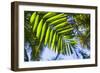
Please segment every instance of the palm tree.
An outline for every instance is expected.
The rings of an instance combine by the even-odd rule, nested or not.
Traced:
[[[29,42],[31,47],[32,47],[32,60],[40,60],[39,56],[41,51],[43,50],[43,46],[48,46],[49,48],[50,49],[54,51],[58,54],[55,59],[57,59],[57,57],[58,57],[60,53],[65,55],[69,55],[73,53],[72,51],[72,47],[76,47],[74,46],[78,43],[76,39],[75,41],[75,38],[79,38],[80,42],[81,43],[86,46],[88,46],[89,49],[90,47],[89,48],[90,36],[90,21],[88,21],[89,19],[89,15],[83,14],[76,14],[64,13],[48,12],[36,11],[34,12],[26,11],[24,16],[25,16],[24,18],[25,22],[24,26],[25,36],[25,42]],[[82,31],[78,28],[82,28],[81,27],[85,29],[84,33],[81,33],[84,31]]]

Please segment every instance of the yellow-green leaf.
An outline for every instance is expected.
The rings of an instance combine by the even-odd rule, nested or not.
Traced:
[[[46,33],[45,41],[44,43],[46,46],[49,39],[50,29],[50,28],[49,26]]]
[[[51,22],[56,20],[65,16],[64,14],[59,14],[57,15],[56,15],[48,19],[47,18],[47,22]]]
[[[41,43],[45,34],[46,28],[46,21],[43,26],[41,36],[40,41]]]
[[[33,31],[34,33],[36,29],[39,21],[39,15],[37,15],[35,19],[35,21],[33,27]]]
[[[38,25],[37,30],[37,34],[36,35],[39,40],[41,32],[41,31],[43,23],[43,19],[41,19]]]
[[[34,21],[36,17],[36,12],[34,12],[30,18],[30,23],[32,24]]]

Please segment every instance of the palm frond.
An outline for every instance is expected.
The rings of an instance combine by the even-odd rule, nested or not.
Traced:
[[[86,17],[85,15],[78,14],[74,17],[76,24],[72,25],[72,24],[68,22],[68,17],[67,19],[68,14],[63,13],[47,12],[34,12],[32,13],[31,14],[30,19],[28,24],[29,24],[31,33],[29,32],[27,33],[30,33],[29,36],[34,35],[31,38],[31,40],[33,39],[33,40],[34,41],[38,40],[38,44],[36,45],[34,45],[34,50],[35,48],[34,53],[35,53],[34,56],[38,55],[38,54],[42,49],[42,45],[47,46],[51,49],[57,53],[61,53],[65,55],[69,55],[72,54],[72,50],[71,46],[73,46],[77,44],[77,41],[73,39],[74,35],[71,34],[74,34],[74,29],[79,28],[79,26],[83,25],[83,22],[88,24],[85,24],[87,25],[85,26],[84,24],[84,28],[85,27],[88,26],[88,31],[90,29],[89,27],[88,23],[89,25],[89,22],[87,21],[85,21],[85,19],[89,20],[89,16]],[[80,40],[85,43],[83,40],[83,38],[81,34],[80,36]],[[76,31],[80,32],[79,30]],[[26,33],[25,37],[27,35]],[[86,37],[89,38],[89,36]],[[34,39],[33,38],[37,38],[35,39]],[[81,39],[82,37],[82,41]],[[70,40],[71,39],[73,40]]]

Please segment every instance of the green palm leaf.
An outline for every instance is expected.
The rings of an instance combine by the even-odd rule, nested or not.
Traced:
[[[47,46],[57,53],[68,54],[66,53],[70,54],[70,49],[71,49],[68,44],[67,47],[68,45],[67,49],[64,48],[64,46],[66,46],[66,44],[64,45],[63,43],[65,43],[63,39],[64,36],[69,39],[69,36],[71,39],[71,36],[69,35],[64,35],[64,33],[67,33],[72,31],[74,29],[68,24],[67,19],[65,16],[67,16],[66,14],[62,13],[47,12],[45,12],[41,17],[40,13],[37,12],[36,18],[35,16],[36,12],[34,12],[31,17],[30,19],[30,23],[33,23],[34,26],[33,26],[33,34],[36,34],[36,37],[40,40],[40,44],[43,44],[44,42],[45,47],[47,44]],[[36,30],[38,31],[34,32]],[[40,46],[39,48],[41,49]],[[71,44],[70,42],[69,44]]]
[[[49,12],[45,12],[39,11],[41,12],[33,12],[30,17],[30,20],[29,20],[32,28],[29,29],[32,30],[31,34],[33,35],[31,41],[33,38],[33,42],[34,41],[38,40],[38,44],[36,45],[34,45],[35,50],[34,54],[35,56],[39,54],[39,53],[42,49],[43,46],[48,46],[49,48],[57,53],[61,53],[65,55],[69,55],[72,54],[72,50],[71,46],[73,46],[77,44],[77,41],[73,39],[74,36],[72,35],[73,31],[75,28],[80,28],[78,27],[82,25],[80,24],[83,24],[83,21],[85,24],[85,21],[87,24],[83,26],[89,30],[90,29],[88,24],[89,24],[88,20],[87,23],[85,20],[85,19],[89,19],[84,15],[79,15],[77,14],[74,18],[77,23],[78,24],[72,25],[67,22],[67,17],[65,17],[69,15],[67,14],[61,13]],[[83,42],[84,42],[81,35],[79,35],[79,36],[82,41]],[[86,33],[85,33],[86,35],[89,31]],[[86,37],[89,38],[89,36]],[[85,36],[84,39],[86,39]],[[73,40],[70,40],[71,39]]]

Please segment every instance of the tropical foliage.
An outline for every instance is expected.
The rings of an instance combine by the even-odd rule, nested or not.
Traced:
[[[64,13],[50,12],[36,11],[32,12],[34,11],[25,11],[24,16],[24,32],[25,43],[28,42],[29,42],[31,47],[32,47],[32,54],[31,52],[32,57],[31,60],[36,60],[36,61],[40,60],[40,54],[43,49],[44,46],[48,46],[49,50],[50,49],[59,55],[59,54],[68,55],[72,54],[73,53],[72,48],[75,48],[77,44],[79,44],[80,43],[83,48],[91,49],[90,48],[90,15],[88,14],[84,14],[68,13]]]

